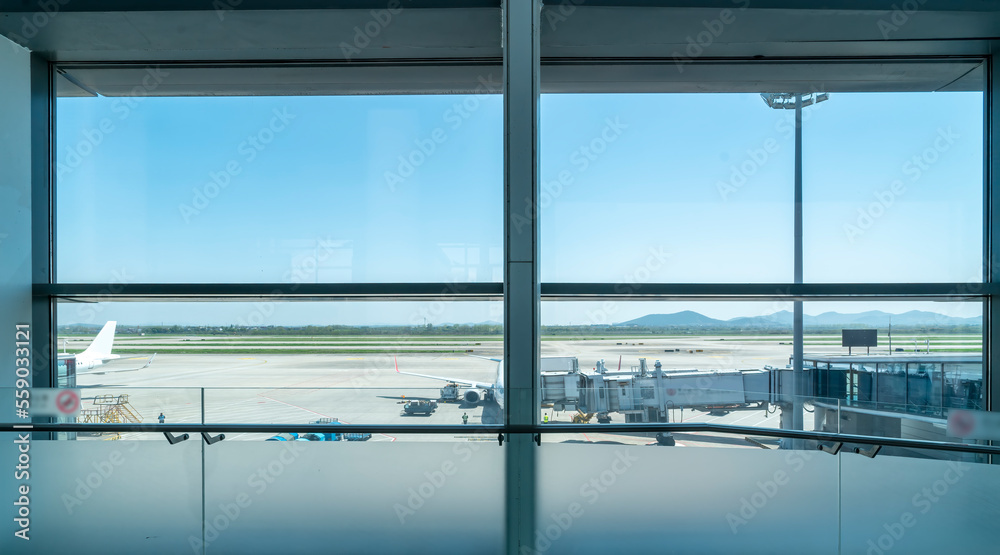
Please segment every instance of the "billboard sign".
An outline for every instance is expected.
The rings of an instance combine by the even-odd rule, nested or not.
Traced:
[[[877,329],[842,329],[842,347],[873,347],[877,346]]]

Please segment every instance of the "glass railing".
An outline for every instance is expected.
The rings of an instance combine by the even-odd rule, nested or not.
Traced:
[[[901,433],[880,438],[864,431],[859,409],[828,398],[781,399],[778,405],[764,403],[673,406],[667,422],[625,422],[618,414],[608,424],[565,421],[566,413],[525,428],[481,423],[485,403],[438,402],[428,416],[404,416],[406,403],[430,403],[440,390],[360,388],[213,388],[199,389],[81,389],[80,412],[74,416],[35,418],[28,433],[25,421],[0,423],[0,487],[15,499],[0,514],[14,529],[0,540],[1,553],[383,553],[392,552],[499,553],[505,550],[507,448],[497,434],[530,433],[537,437],[535,553],[633,552],[856,553],[985,552],[993,543],[993,524],[1000,515],[1000,469],[986,462],[1000,450],[974,438],[987,413],[972,413],[971,429],[941,421],[938,437],[906,422],[913,416],[893,412]],[[109,422],[108,413],[125,414],[125,402],[140,422]],[[103,410],[104,421],[84,421],[83,410]],[[732,391],[708,391],[707,398],[726,399]],[[13,391],[0,391],[0,401],[12,401]],[[801,421],[785,413],[802,409]]]
[[[387,553],[410,547],[435,545],[434,552],[450,553],[501,552],[503,532],[503,451],[492,436],[486,443],[471,437],[435,442],[402,442],[222,441],[209,445],[198,437],[171,445],[159,434],[145,433],[132,438],[113,441],[30,441],[30,476],[22,480],[7,471],[0,483],[8,493],[23,485],[27,487],[24,506],[7,504],[5,521],[19,528],[17,510],[26,507],[24,522],[29,542],[7,533],[0,540],[2,553],[321,553]],[[14,470],[18,454],[10,449],[18,434],[3,434],[3,458]]]
[[[765,444],[754,448],[715,450],[691,448],[699,444],[675,433],[675,447],[566,443],[554,438],[539,449],[537,532],[534,550],[545,553],[618,552],[641,553],[872,553],[988,553],[995,547],[994,521],[1000,516],[1000,467],[981,463],[878,455],[870,457],[842,449],[835,456],[819,450],[788,450]]]

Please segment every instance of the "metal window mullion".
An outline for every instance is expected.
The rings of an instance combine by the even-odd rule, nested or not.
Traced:
[[[197,300],[222,300],[293,299],[424,300],[456,300],[499,299],[503,293],[503,283],[481,283],[131,283],[110,285],[106,284],[36,284],[33,293],[36,297],[52,297],[80,301],[146,301],[186,299]]]
[[[803,196],[802,165],[802,95],[795,95],[794,140],[793,239],[793,278],[796,285],[803,284],[803,223],[802,218]],[[791,425],[793,430],[804,430],[803,399],[805,393],[805,380],[803,374],[804,336],[804,326],[803,301],[799,299],[793,303],[793,380],[792,419]],[[802,442],[795,442],[796,449],[802,447]]]
[[[936,298],[946,300],[980,299],[988,295],[1000,293],[1000,283],[983,285],[979,282],[967,283],[644,283],[642,288],[633,290],[622,289],[618,283],[542,283],[541,288],[543,299],[582,299],[586,298],[651,299],[663,300],[704,298],[708,299],[762,301],[803,299],[808,300],[866,300],[882,298],[906,300],[914,298]]]
[[[983,279],[991,294],[984,299],[983,351],[984,409],[990,411],[1000,411],[1000,379],[996,378],[992,362],[999,359],[997,351],[1000,346],[1000,305],[992,292],[992,287],[1000,283],[1000,272],[997,267],[1000,262],[1000,226],[996,225],[995,216],[1000,213],[1000,192],[998,188],[1000,181],[1000,147],[996,134],[1000,128],[999,114],[996,109],[1000,96],[995,70],[997,66],[996,54],[1000,51],[1000,41],[994,41],[991,45],[991,55],[987,60],[984,101],[984,152],[985,156],[984,211],[984,258]],[[994,455],[993,462],[999,462]]]
[[[35,282],[34,296],[81,301],[146,301],[184,299],[200,300],[315,299],[402,300],[459,300],[500,299],[504,293],[505,283],[321,283],[131,283],[119,285],[75,283],[51,284]],[[835,300],[907,299],[980,300],[1000,293],[1000,282],[994,283],[880,283],[861,284],[835,283],[796,284],[792,283],[645,283],[641,289],[625,291],[616,283],[543,283],[539,285],[543,299],[585,300],[591,298],[602,300],[609,298],[647,300],[743,300],[750,301]],[[522,204],[518,219],[526,212]]]
[[[504,342],[505,420],[508,426],[530,426],[537,423],[537,387],[540,346],[540,294],[538,260],[538,224],[537,217],[539,172],[538,159],[539,47],[539,22],[542,0],[506,0],[503,5],[504,81],[504,210],[505,232]],[[537,448],[530,433],[509,433],[505,447],[506,553],[514,554],[533,548],[537,499]]]
[[[30,55],[30,109],[31,130],[30,139],[31,160],[31,256],[32,266],[31,277],[33,286],[52,284],[55,274],[55,249],[54,240],[55,228],[53,182],[54,170],[53,143],[55,99],[51,68],[47,60],[34,53]],[[50,298],[32,296],[31,339],[33,357],[32,387],[51,387],[55,385],[56,357],[54,303]]]

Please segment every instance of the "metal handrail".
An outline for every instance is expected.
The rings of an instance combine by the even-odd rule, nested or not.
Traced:
[[[246,424],[230,423],[208,424],[107,424],[85,423],[34,423],[30,424],[0,424],[0,432],[140,432],[151,433],[174,432],[235,433],[345,433],[442,434],[488,433],[493,434],[552,434],[590,432],[618,433],[625,432],[704,432],[850,443],[868,445],[996,455],[1000,455],[1000,446],[869,436],[824,432],[763,428],[707,423],[594,424],[546,424],[529,426],[505,425],[409,425],[323,424]]]

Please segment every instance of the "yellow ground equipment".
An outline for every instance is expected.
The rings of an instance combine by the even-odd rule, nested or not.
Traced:
[[[95,396],[93,405],[97,408],[82,410],[78,421],[85,423],[141,423],[143,419],[136,409],[129,403],[128,394],[115,395],[111,394]]]
[[[588,423],[594,415],[596,413],[590,412],[592,413],[585,413],[578,410],[577,414],[572,417],[572,423]]]

